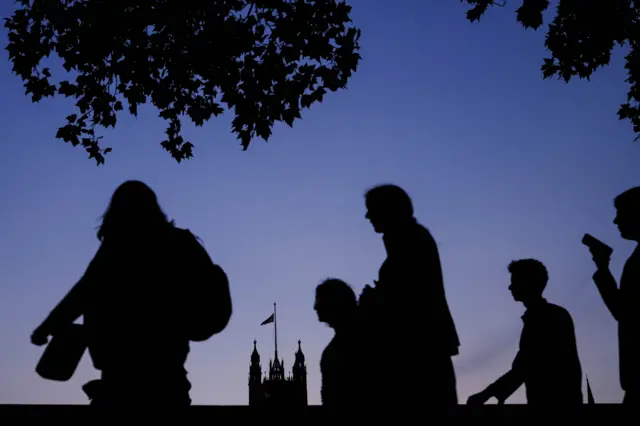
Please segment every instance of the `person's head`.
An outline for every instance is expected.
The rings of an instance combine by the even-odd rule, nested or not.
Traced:
[[[128,235],[133,232],[146,231],[156,229],[168,224],[172,224],[160,207],[155,193],[150,187],[139,181],[131,180],[123,183],[116,189],[105,212],[102,217],[102,222],[96,235],[100,241],[115,235]]]
[[[409,222],[413,220],[414,213],[412,200],[406,192],[398,186],[390,184],[384,184],[372,188],[367,191],[365,195],[365,201],[367,212],[365,217],[370,221],[376,233],[384,233],[392,229],[396,226]]]
[[[640,241],[640,187],[634,187],[622,193],[615,198],[614,203],[616,210],[616,215],[614,221],[618,228],[622,238],[634,241]]]
[[[349,285],[340,279],[328,278],[316,287],[314,309],[317,313],[319,321],[325,323],[334,328],[339,327],[344,321],[348,321],[352,316],[357,308],[357,301],[355,293]]]
[[[511,275],[511,282],[509,288],[515,301],[526,303],[541,298],[548,281],[548,273],[546,268],[542,262],[534,259],[523,259],[512,261],[507,268]]]

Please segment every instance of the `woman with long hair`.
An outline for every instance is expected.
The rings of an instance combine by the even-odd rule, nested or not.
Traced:
[[[128,181],[116,188],[96,235],[102,243],[83,276],[32,335],[32,342],[40,346],[82,315],[90,355],[94,365],[102,374],[101,380],[87,384],[85,390],[95,406],[114,407],[151,404],[166,408],[190,405],[189,392],[190,386],[184,366],[189,350],[189,342],[206,340],[226,327],[231,315],[231,302],[227,277],[223,270],[212,262],[204,248],[188,230],[177,228],[162,211],[155,194],[147,185],[139,181]]]

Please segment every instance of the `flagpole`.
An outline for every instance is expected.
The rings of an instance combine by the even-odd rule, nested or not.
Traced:
[[[274,314],[273,312],[274,318],[274,332],[275,352],[275,357],[276,361],[278,359],[277,334],[277,321],[276,308],[276,304],[274,301]]]

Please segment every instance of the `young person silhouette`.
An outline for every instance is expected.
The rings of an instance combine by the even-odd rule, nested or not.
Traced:
[[[548,273],[546,268],[540,261],[533,259],[522,259],[510,263],[508,269],[511,274],[511,283],[509,288],[515,301],[520,302],[527,308],[522,318],[524,324],[521,336],[519,350],[513,362],[511,370],[480,392],[468,398],[467,404],[472,405],[483,404],[494,396],[501,404],[522,385],[525,385],[528,404],[565,406],[582,404],[582,375],[572,318],[564,308],[546,301],[542,295],[548,281]]]
[[[101,380],[88,383],[84,389],[97,407],[130,409],[134,406],[155,406],[167,410],[188,406],[190,385],[184,365],[190,349],[189,341],[202,341],[224,330],[230,318],[232,308],[227,277],[223,270],[212,262],[206,251],[189,231],[175,227],[160,208],[155,194],[144,182],[128,181],[116,188],[97,233],[101,245],[83,276],[31,336],[33,344],[40,345],[83,315],[89,352],[95,368],[101,371]]]
[[[327,279],[317,286],[314,307],[319,321],[325,323],[335,331],[334,336],[321,355],[320,367],[322,380],[321,391],[322,405],[338,412],[342,412],[352,406],[357,405],[356,400],[361,394],[361,362],[359,336],[357,325],[357,302],[355,293],[348,284],[341,280],[335,279]]]

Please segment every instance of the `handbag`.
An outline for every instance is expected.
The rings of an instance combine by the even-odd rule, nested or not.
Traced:
[[[74,374],[82,358],[87,347],[87,341],[83,325],[74,323],[57,332],[51,339],[44,351],[36,367],[36,371],[38,375],[45,379],[55,381],[68,381]]]

